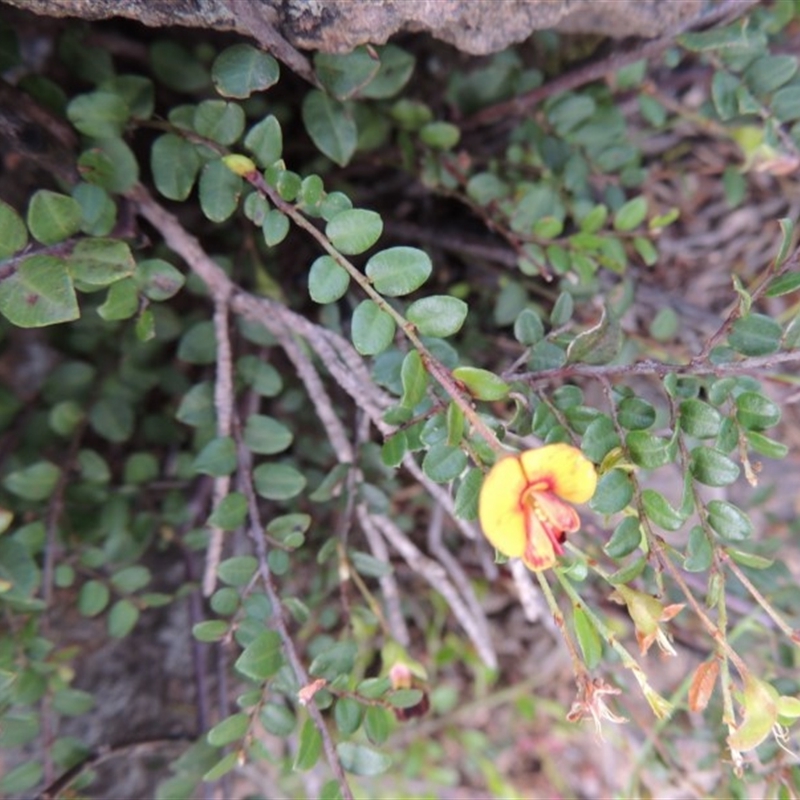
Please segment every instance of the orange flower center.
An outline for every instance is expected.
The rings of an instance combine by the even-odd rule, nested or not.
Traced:
[[[576,511],[551,491],[549,481],[539,481],[528,486],[520,497],[520,506],[525,518],[526,541],[523,560],[536,570],[552,565],[554,556],[561,556],[564,551],[562,544],[566,538],[566,534],[580,529],[580,521]]]

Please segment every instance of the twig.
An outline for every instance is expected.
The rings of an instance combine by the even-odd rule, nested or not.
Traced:
[[[778,628],[796,645],[800,645],[800,632],[791,628],[786,622],[749,579],[726,551],[720,550],[719,557],[735,575]]]
[[[716,364],[708,363],[698,363],[694,360],[683,364],[671,364],[652,359],[646,359],[630,364],[617,364],[595,365],[577,363],[567,364],[561,367],[532,372],[502,373],[503,380],[525,381],[532,384],[547,383],[568,377],[590,377],[595,378],[631,375],[652,375],[663,377],[670,374],[683,375],[709,375],[718,376],[746,374],[786,363],[794,363],[800,361],[800,348],[764,356],[746,357],[734,362]]]
[[[516,558],[509,561],[510,570],[516,587],[521,608],[527,621],[533,623],[541,621],[546,623],[548,627],[555,631],[555,622],[552,617],[545,614],[545,608],[542,603],[542,595],[536,591],[531,572],[520,559]]]
[[[400,595],[393,570],[378,579],[384,599],[386,608],[386,621],[392,636],[397,642],[406,647],[410,644],[411,639],[401,607]],[[385,563],[390,563],[389,552],[384,539],[369,518],[369,511],[362,503],[354,509],[361,523],[360,527],[374,556]],[[363,524],[363,520],[367,520],[367,524]]]
[[[234,401],[232,353],[228,328],[228,302],[230,294],[229,287],[223,285],[215,288],[209,287],[215,296],[214,324],[216,343],[216,375],[214,391],[214,399],[217,422],[217,436],[221,438],[230,436]],[[220,526],[211,525],[203,582],[203,594],[208,597],[214,592],[216,581],[216,572],[221,558],[224,532]],[[212,502],[215,509],[228,494],[230,489],[230,475],[215,476]]]
[[[447,571],[455,587],[471,611],[477,625],[483,629],[483,633],[486,639],[490,640],[491,634],[484,610],[474,593],[473,586],[460,563],[445,546],[442,537],[445,511],[443,507],[437,504],[431,508],[427,534],[428,548]]]
[[[233,433],[236,444],[239,464],[239,479],[247,502],[249,519],[248,532],[254,545],[259,566],[258,573],[272,609],[272,619],[274,627],[280,637],[285,655],[296,680],[300,687],[306,686],[311,682],[303,665],[287,626],[284,607],[274,582],[268,561],[267,545],[263,533],[264,527],[252,478],[251,455],[243,442],[238,421],[234,420]],[[339,784],[344,800],[353,800],[353,795],[323,716],[316,704],[312,701],[306,705],[307,711],[319,733],[328,762]]]
[[[359,514],[359,521],[363,526],[374,524],[385,538],[400,554],[413,570],[421,575],[447,602],[459,622],[475,646],[478,654],[485,664],[491,668],[497,668],[497,657],[490,639],[484,634],[483,627],[477,621],[451,582],[442,565],[423,554],[419,549],[394,522],[384,515],[374,514],[370,515],[362,508]]]

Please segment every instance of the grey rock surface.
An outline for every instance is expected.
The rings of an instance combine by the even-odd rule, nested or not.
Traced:
[[[12,5],[42,15],[91,19],[126,17],[151,26],[175,25],[233,31],[252,36],[252,27],[247,18],[255,14],[297,48],[327,52],[346,52],[363,43],[385,43],[394,33],[425,31],[467,53],[484,54],[498,51],[529,36],[533,31],[552,28],[567,32],[593,33],[621,37],[634,35],[654,37],[683,21],[698,16],[709,4],[708,0],[233,0],[64,0],[3,0]],[[248,7],[246,14],[239,13],[243,1]]]

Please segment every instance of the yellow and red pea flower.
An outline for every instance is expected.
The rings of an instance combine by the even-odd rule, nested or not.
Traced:
[[[559,442],[501,458],[491,469],[484,480],[479,497],[479,518],[484,535],[498,551],[511,558],[521,558],[530,570],[539,571],[551,568],[563,551],[566,534],[580,529],[580,518],[570,503],[583,503],[591,499],[597,487],[597,474],[593,465],[578,448]]]

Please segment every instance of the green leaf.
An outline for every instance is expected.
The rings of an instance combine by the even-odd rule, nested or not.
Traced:
[[[408,294],[419,288],[431,274],[432,268],[431,260],[425,252],[416,248],[400,246],[381,251],[370,258],[366,265],[365,272],[378,292],[386,296],[400,296]]]
[[[567,292],[561,292],[558,297],[554,305],[550,315],[550,322],[555,327],[559,327],[566,324],[572,318],[574,307],[574,301],[571,294]]]
[[[194,460],[193,465],[194,472],[218,477],[231,474],[236,469],[237,463],[236,446],[231,436],[217,437],[208,442]]]
[[[710,568],[713,557],[713,550],[708,536],[705,531],[700,525],[695,525],[690,532],[684,562],[684,567],[687,571],[694,572],[704,572]]]
[[[358,94],[360,90],[367,86],[378,72],[380,65],[380,61],[372,56],[368,48],[362,45],[348,53],[342,54],[317,52],[314,57],[314,66],[316,74],[322,85],[339,101],[345,101]]]
[[[633,496],[633,487],[627,474],[623,470],[613,469],[602,475],[598,483],[597,489],[591,501],[591,508],[599,513],[606,514],[616,513],[627,507]]]
[[[143,295],[149,299],[157,302],[169,299],[175,295],[183,286],[186,280],[183,274],[171,264],[161,259],[148,259],[138,263],[134,276],[136,284]]]
[[[28,240],[28,233],[24,221],[16,211],[4,201],[0,200],[0,260],[7,258],[24,248]]]
[[[207,520],[207,524],[218,527],[224,530],[235,530],[243,524],[247,514],[247,502],[245,496],[237,492],[233,492],[223,497]]]
[[[208,743],[216,747],[221,747],[243,738],[247,732],[249,725],[249,716],[244,713],[236,713],[224,719],[208,731],[207,738]]]
[[[26,258],[12,274],[0,282],[0,311],[12,324],[25,328],[40,327],[79,319],[80,312],[72,282],[64,262],[49,256],[39,255]]]
[[[350,742],[341,742],[336,746],[337,753],[344,769],[348,772],[361,776],[374,776],[382,774],[388,770],[392,763],[391,757],[367,746]]]
[[[229,623],[223,620],[205,620],[194,625],[192,629],[192,633],[195,639],[201,642],[211,642],[220,641],[228,634],[229,628]]]
[[[127,102],[119,94],[108,91],[95,91],[90,93],[79,95],[72,100],[67,107],[67,116],[77,130],[90,137],[100,139],[116,137],[121,135],[131,114]]]
[[[287,464],[275,464],[269,463],[258,466],[253,473],[254,484],[257,492],[261,497],[271,500],[288,500],[300,494],[306,486],[307,481],[305,476],[295,468]]]
[[[117,217],[117,211],[116,206],[107,191],[99,186],[83,181],[73,188],[72,194],[74,199],[80,204],[83,218],[82,231],[94,236],[105,236],[109,234],[116,223]]]
[[[340,102],[318,90],[312,90],[305,94],[302,105],[302,119],[308,133],[317,148],[325,155],[341,167],[346,166],[354,152],[357,144],[357,128],[352,116],[348,109]]]
[[[453,378],[464,384],[472,396],[479,400],[488,401],[494,401],[503,399],[508,396],[511,387],[507,383],[490,371],[472,367],[460,367],[452,371]]]
[[[352,670],[358,650],[356,643],[352,641],[338,642],[327,648],[314,658],[309,667],[309,672],[312,676],[324,678],[330,682],[340,675],[349,674]]]
[[[83,616],[92,617],[97,615],[103,611],[108,604],[110,597],[110,592],[107,585],[97,580],[92,579],[86,582],[81,588],[78,595],[77,606],[78,610]]]
[[[55,711],[66,716],[79,716],[86,713],[94,707],[94,698],[89,692],[71,688],[63,688],[56,691],[53,696],[53,706]]]
[[[387,99],[397,94],[410,79],[415,65],[415,59],[413,55],[393,44],[378,48],[380,63],[377,74],[372,79],[358,94],[362,97],[372,99]]]
[[[770,104],[771,111],[778,120],[783,123],[800,119],[800,86],[792,85],[778,90],[772,97]]]
[[[151,572],[147,567],[140,565],[132,565],[118,571],[111,576],[111,583],[117,592],[128,594],[133,593],[146,587],[150,582],[152,578]]]
[[[253,414],[248,417],[243,433],[244,443],[252,452],[264,455],[272,455],[286,450],[292,443],[294,436],[291,430],[285,425],[272,417],[258,414]]]
[[[135,421],[133,411],[130,405],[120,399],[101,398],[90,407],[89,419],[92,429],[99,435],[111,442],[120,443],[128,440],[133,433]]]
[[[11,768],[0,778],[0,790],[8,796],[22,793],[32,789],[41,782],[43,774],[43,765],[37,761],[28,761]]]
[[[356,350],[363,355],[376,355],[387,349],[393,342],[395,331],[395,323],[392,317],[371,300],[364,300],[358,305],[353,313],[351,324],[351,336]]]
[[[275,702],[266,702],[259,715],[259,719],[266,730],[276,736],[284,738],[290,735],[294,730],[296,719],[291,710],[284,705],[279,704]]]
[[[722,421],[722,417],[714,407],[703,401],[693,398],[681,402],[679,419],[681,428],[686,434],[700,439],[715,437],[719,433]]]
[[[39,461],[26,467],[10,473],[3,481],[3,486],[13,494],[26,500],[35,501],[43,501],[52,495],[61,473],[60,469],[54,464],[48,461]]]
[[[483,472],[478,468],[470,468],[460,482],[456,494],[454,504],[454,512],[457,518],[468,520],[472,520],[477,519],[478,513],[478,502],[480,491],[483,481]]]
[[[790,55],[773,55],[767,54],[756,59],[745,71],[744,77],[751,91],[757,96],[768,95],[788,82],[797,73],[798,67],[797,57]]]
[[[580,333],[570,342],[566,352],[568,362],[580,362],[590,364],[604,364],[609,362],[618,354],[622,344],[622,333],[618,320],[604,308],[601,317],[596,325]]]
[[[111,608],[109,613],[107,622],[109,635],[113,638],[123,638],[129,634],[135,626],[140,616],[140,612],[137,606],[130,600],[126,598],[122,598],[115,603]]]
[[[131,116],[141,120],[149,119],[153,114],[155,102],[154,98],[155,92],[153,82],[148,78],[137,75],[118,75],[106,80],[99,86],[99,90],[112,92],[123,99],[126,103]]]
[[[217,357],[217,349],[215,328],[212,321],[206,320],[195,324],[186,331],[182,337],[177,350],[177,357],[183,361],[194,364],[210,364],[215,362]]]
[[[784,444],[771,439],[759,433],[752,431],[746,431],[746,438],[749,445],[755,452],[766,457],[777,459],[782,459],[787,455],[789,450],[788,446]]]
[[[321,736],[312,719],[308,718],[304,723],[299,736],[298,747],[293,768],[295,770],[304,771],[312,768],[318,760],[322,749],[322,741]]]
[[[136,265],[129,247],[126,243],[116,239],[100,238],[90,238],[79,241],[75,246],[68,260],[69,268],[74,280],[87,287],[104,287],[133,274]]]
[[[424,399],[428,382],[428,373],[417,350],[412,350],[404,357],[401,369],[401,379],[403,390],[401,405],[412,410]]]
[[[334,718],[339,732],[346,736],[352,735],[359,728],[363,718],[363,706],[353,698],[347,697],[340,697],[336,702],[334,709]]]
[[[383,577],[392,573],[392,568],[390,564],[366,553],[359,551],[353,551],[349,554],[352,565],[358,573],[366,577],[377,578]]]
[[[383,229],[383,223],[379,214],[373,211],[362,209],[348,209],[340,212],[327,222],[326,234],[336,249],[346,255],[360,254],[372,247],[380,237]]]
[[[213,388],[210,382],[203,382],[192,387],[184,396],[176,413],[176,418],[184,424],[194,426],[201,426],[213,424],[215,419]]]
[[[309,272],[308,283],[309,293],[313,301],[322,304],[332,303],[343,297],[349,287],[350,277],[347,271],[342,267],[329,255],[324,255],[317,258],[313,263]]]
[[[541,318],[536,312],[531,309],[523,309],[517,317],[514,323],[514,337],[522,344],[528,346],[534,345],[544,337],[544,326]]]
[[[208,70],[184,47],[170,40],[162,40],[154,43],[150,49],[150,54],[152,69],[158,79],[168,87],[178,91],[190,93],[198,92],[206,88],[209,82]]]
[[[264,681],[275,675],[283,664],[282,646],[279,634],[274,631],[268,630],[262,632],[251,642],[246,647],[235,663],[237,671],[254,681]]]
[[[734,482],[738,478],[740,470],[738,465],[726,455],[718,450],[709,447],[699,446],[691,451],[690,469],[696,480],[706,485],[718,487],[727,485]]]
[[[739,115],[737,91],[741,83],[739,78],[723,70],[715,70],[711,86],[713,102],[718,115],[722,121],[727,121]]]
[[[106,321],[117,321],[132,318],[139,309],[139,297],[135,282],[130,277],[113,283],[109,288],[104,303],[97,308],[98,315]]]
[[[191,191],[201,165],[201,160],[196,147],[181,137],[174,134],[166,134],[156,139],[151,150],[151,168],[156,187],[160,193],[169,199],[181,201],[186,199]]]
[[[274,366],[261,360],[258,356],[251,355],[241,357],[237,363],[237,371],[242,380],[251,387],[254,392],[262,396],[271,397],[277,396],[282,391],[283,383],[281,376]]]
[[[753,553],[749,553],[731,548],[726,548],[726,551],[734,561],[752,569],[768,569],[775,563],[773,559],[766,558]]]
[[[249,582],[255,573],[258,567],[258,563],[255,557],[248,555],[235,556],[222,561],[217,568],[217,574],[221,581],[231,586],[244,586]]]
[[[604,414],[591,421],[582,436],[581,448],[585,455],[593,462],[600,463],[607,454],[614,448],[619,446],[620,440],[612,420]]]
[[[399,466],[408,451],[408,443],[406,433],[401,430],[393,434],[387,438],[381,448],[381,461],[385,466],[393,468]]]
[[[637,465],[647,469],[654,469],[666,465],[674,459],[676,451],[676,442],[650,434],[645,431],[633,430],[626,435],[626,444],[632,459]]]
[[[274,115],[269,115],[249,130],[244,140],[244,145],[254,156],[259,165],[263,168],[268,167],[281,158],[283,148],[282,131],[280,124]]]
[[[289,233],[290,225],[288,217],[282,212],[277,209],[271,209],[266,214],[262,224],[262,231],[266,245],[271,248],[282,242]]]
[[[644,222],[647,212],[647,201],[643,196],[639,196],[628,201],[621,206],[615,214],[613,223],[615,230],[623,232],[633,230]]]
[[[711,500],[707,506],[709,524],[724,540],[736,542],[749,538],[752,532],[752,524],[748,516],[732,503],[720,500]]]
[[[222,100],[204,100],[196,107],[193,120],[193,126],[197,133],[206,138],[227,146],[231,145],[238,140],[244,131],[245,123],[245,116],[244,112],[239,104]]]
[[[736,397],[736,417],[741,425],[749,431],[762,431],[777,424],[781,417],[781,408],[771,400],[760,393],[747,391],[740,394]]]
[[[388,738],[390,730],[391,718],[390,712],[385,708],[378,706],[369,706],[366,711],[364,724],[366,733],[369,740],[374,744],[382,744]]]
[[[240,755],[237,750],[228,753],[215,764],[208,771],[203,774],[202,780],[209,783],[217,781],[222,777],[239,765]]]
[[[436,121],[425,124],[419,131],[420,140],[429,147],[441,150],[449,150],[455,147],[459,142],[461,135],[460,129],[454,124],[442,121]]]
[[[735,321],[728,337],[728,342],[733,349],[746,356],[759,356],[772,354],[778,350],[783,331],[780,324],[770,317],[760,314],[752,313]]]
[[[767,297],[777,297],[797,291],[800,287],[800,273],[788,273],[771,281],[769,287],[765,293]]]
[[[82,210],[80,204],[71,197],[45,189],[40,189],[32,197],[28,205],[27,224],[31,234],[37,241],[45,245],[53,245],[66,239],[79,231],[82,220]]]
[[[681,513],[672,507],[665,497],[660,493],[652,489],[644,489],[642,493],[642,500],[645,513],[648,518],[654,523],[663,529],[669,531],[678,531],[683,524],[684,518]]]
[[[582,607],[573,605],[573,623],[577,639],[587,668],[591,670],[598,665],[602,656],[602,641],[592,621]]]
[[[435,295],[418,300],[411,304],[407,311],[407,319],[414,324],[421,335],[442,338],[452,335],[458,332],[464,323],[469,309],[465,302],[457,298],[446,295]]]
[[[444,444],[437,444],[432,446],[425,456],[422,463],[422,470],[428,478],[437,483],[445,483],[455,479],[463,472],[467,464],[467,458],[465,454],[460,448]]]
[[[232,172],[219,158],[206,164],[202,169],[198,186],[201,209],[206,217],[213,222],[222,222],[229,218],[237,208],[243,186],[243,179]]]
[[[629,516],[624,518],[615,529],[610,539],[604,547],[605,552],[612,558],[617,559],[621,559],[635,551],[641,545],[642,537],[642,533],[639,518]]]
[[[254,92],[267,90],[279,80],[279,63],[269,54],[249,44],[238,44],[227,48],[220,53],[213,62],[211,73],[212,80],[218,93],[224,96],[243,99],[249,97]]]
[[[138,162],[130,148],[121,138],[108,138],[95,143],[93,147],[80,155],[78,162],[78,171],[87,182],[94,184],[114,193],[122,193],[130,190],[139,178],[139,169]]]

